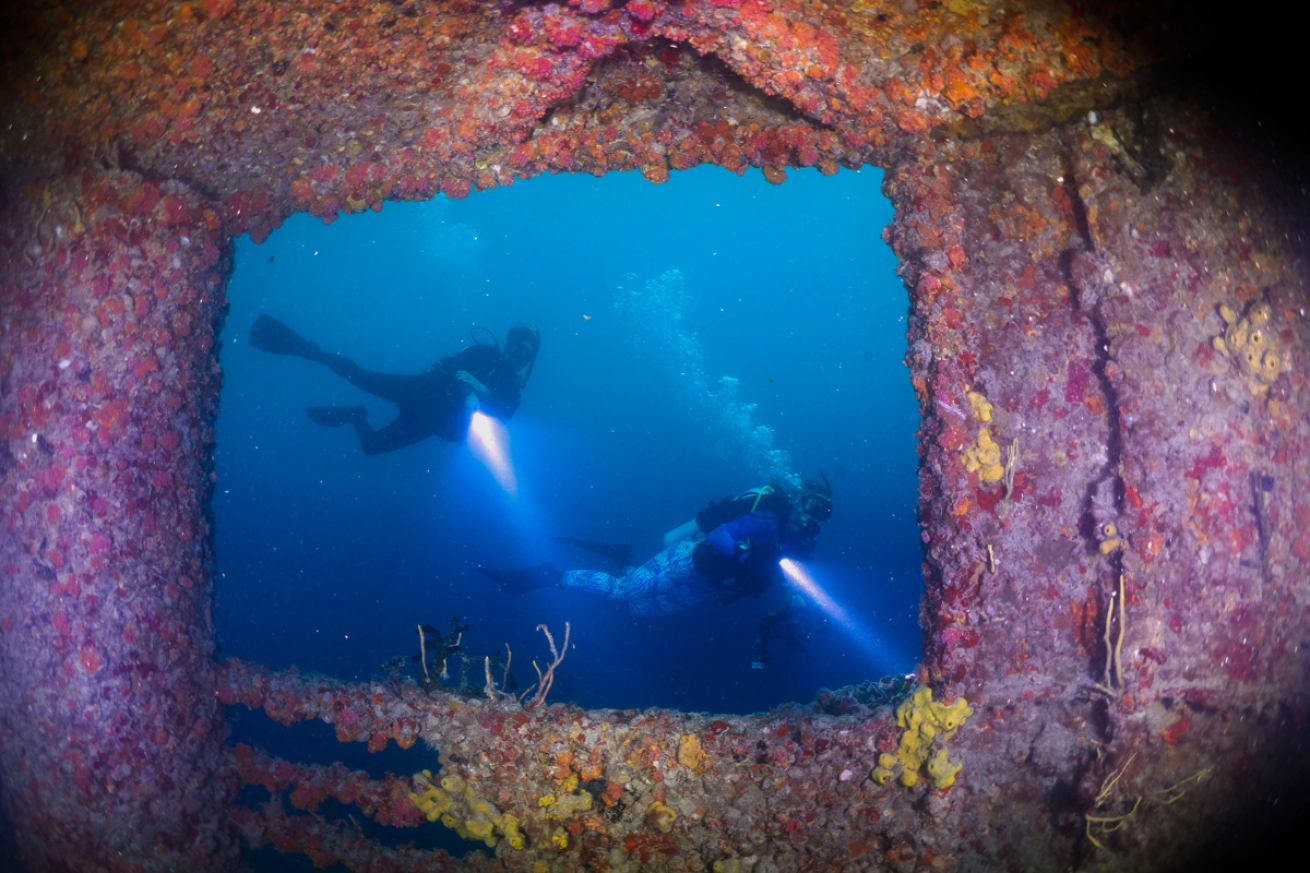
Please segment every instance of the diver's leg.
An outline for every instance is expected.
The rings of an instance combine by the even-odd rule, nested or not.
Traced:
[[[556,587],[562,584],[563,573],[557,570],[551,564],[547,563],[535,567],[510,570],[499,570],[480,566],[478,570],[494,580],[505,594],[520,596],[539,588]]]
[[[432,430],[402,414],[380,430],[374,429],[363,416],[350,420],[358,435],[362,451],[367,457],[396,450],[416,443],[432,435]]]
[[[772,654],[768,648],[767,641],[763,634],[752,644],[751,657],[751,669],[755,671],[762,671],[767,663],[772,660]]]
[[[250,345],[254,348],[274,354],[297,356],[309,360],[318,361],[322,360],[323,354],[319,346],[301,336],[283,322],[266,315],[260,315],[251,327],[249,338]]]
[[[642,585],[642,598],[631,603],[634,614],[646,616],[658,616],[686,609],[713,593],[718,588],[697,574],[692,553],[700,538],[681,540],[671,548],[659,553],[638,570],[638,583]]]
[[[425,386],[431,393],[431,377],[381,373],[365,370],[343,355],[323,352],[317,344],[302,337],[287,325],[267,315],[261,315],[251,328],[250,342],[253,347],[276,354],[296,356],[322,364],[363,391],[397,404],[414,399]]]
[[[623,599],[621,592],[625,589],[624,580],[627,576],[614,576],[600,571],[584,570],[571,570],[564,571],[559,583],[560,587],[576,588],[587,591],[618,599]]]
[[[627,568],[623,575],[615,576],[598,571],[582,570],[566,571],[561,585],[565,587],[576,587],[625,601],[633,601],[654,596],[663,590],[681,584],[694,570],[690,558],[691,548],[679,545],[659,553],[640,566]]]
[[[335,354],[324,354],[318,360],[334,372],[361,390],[398,405],[413,402],[432,393],[431,377],[422,375],[392,374],[365,370],[343,355]]]
[[[313,422],[326,427],[337,427],[357,421],[365,421],[366,409],[361,404],[352,406],[316,407],[309,407],[305,409],[307,415]]]
[[[635,614],[646,616],[660,615],[686,608],[706,596],[709,590],[697,585],[691,555],[694,541],[685,541],[672,548],[661,552],[642,565],[630,569],[622,576],[613,576],[597,571],[578,570],[564,572],[560,585],[564,587],[576,587],[627,602]]]

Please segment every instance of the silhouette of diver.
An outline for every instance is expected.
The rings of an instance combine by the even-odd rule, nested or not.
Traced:
[[[472,413],[479,410],[504,422],[510,419],[519,405],[521,392],[531,374],[540,346],[540,335],[534,325],[518,325],[509,329],[503,351],[497,344],[480,342],[476,332],[484,327],[470,330],[474,344],[454,355],[442,358],[422,373],[416,375],[383,373],[365,370],[343,355],[324,352],[317,344],[302,337],[283,322],[262,314],[251,327],[250,342],[254,348],[275,354],[294,356],[322,364],[359,389],[397,405],[398,417],[379,430],[367,423],[364,406],[307,407],[305,412],[314,423],[329,427],[353,425],[364,454],[370,456],[406,447],[434,435],[452,443],[465,441]]]
[[[810,600],[795,591],[785,591],[781,601],[775,609],[759,620],[758,627],[759,635],[752,648],[751,667],[753,671],[762,671],[767,663],[774,659],[774,651],[770,646],[770,642],[783,643],[796,650],[803,651],[807,642],[816,635],[826,631],[828,621]]]

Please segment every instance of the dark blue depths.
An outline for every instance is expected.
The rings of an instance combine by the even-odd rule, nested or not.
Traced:
[[[704,167],[654,187],[635,175],[538,178],[461,200],[398,205],[325,225],[297,215],[259,247],[240,239],[221,351],[225,380],[218,426],[216,536],[219,575],[217,620],[222,654],[349,679],[369,679],[391,657],[416,652],[418,622],[446,630],[453,615],[467,620],[464,648],[478,656],[513,649],[513,669],[522,685],[549,653],[538,623],[572,639],[550,697],[590,707],[679,709],[743,714],[814,697],[816,690],[913,670],[919,657],[920,544],[915,520],[917,411],[903,359],[907,300],[880,232],[892,217],[876,171],[792,172],[783,186]],[[722,607],[711,600],[663,618],[634,618],[624,605],[576,590],[541,590],[516,599],[502,594],[475,568],[536,565],[609,569],[604,558],[551,542],[556,535],[632,544],[638,562],[660,550],[662,536],[711,500],[764,482],[771,471],[816,478],[821,467],[832,478],[835,510],[806,566],[851,623],[833,621],[800,652],[780,645],[763,672],[750,669],[758,623],[783,597],[778,589]],[[389,421],[395,408],[356,390],[322,366],[249,348],[249,327],[261,312],[280,318],[320,345],[375,370],[416,373],[468,344],[470,326],[483,325],[501,337],[517,321],[536,322],[543,347],[518,412],[508,426],[518,494],[509,496],[466,446],[430,439],[394,453],[364,458],[351,428],[327,429],[308,421],[303,407],[363,403],[376,427]]]

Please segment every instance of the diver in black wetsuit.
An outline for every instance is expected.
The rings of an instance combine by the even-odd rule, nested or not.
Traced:
[[[504,421],[508,420],[518,407],[522,389],[531,373],[540,347],[539,333],[534,326],[517,325],[509,330],[503,351],[498,345],[478,342],[454,355],[440,359],[424,372],[416,375],[382,373],[365,370],[343,355],[327,353],[280,321],[262,314],[251,327],[250,342],[253,347],[275,354],[290,355],[321,363],[356,387],[398,406],[398,417],[379,430],[368,424],[364,406],[310,407],[305,410],[311,420],[326,427],[353,425],[365,456],[397,450],[434,435],[451,442],[464,442],[474,410]]]
[[[757,671],[762,671],[767,663],[774,659],[774,651],[769,643],[785,643],[796,651],[804,650],[807,641],[826,630],[828,622],[813,602],[795,591],[786,591],[778,607],[761,619],[758,624],[759,636],[752,648],[751,669]]]

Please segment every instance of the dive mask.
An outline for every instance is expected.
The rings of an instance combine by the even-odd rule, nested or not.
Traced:
[[[831,517],[833,508],[831,499],[822,494],[812,492],[804,494],[800,502],[801,511],[806,515],[817,521],[826,521]]]
[[[540,349],[540,334],[534,325],[516,325],[507,333],[504,354],[518,370],[529,365],[535,365],[535,361]]]

